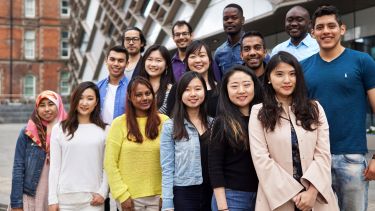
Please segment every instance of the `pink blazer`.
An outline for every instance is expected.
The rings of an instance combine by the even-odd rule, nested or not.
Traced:
[[[294,211],[294,206],[293,197],[303,190],[303,187],[308,188],[310,183],[314,185],[319,192],[313,211],[339,211],[337,200],[331,187],[331,161],[329,141],[329,129],[326,117],[323,109],[317,101],[319,109],[319,120],[322,124],[313,131],[306,131],[300,126],[296,125],[296,117],[289,107],[290,118],[296,131],[298,140],[303,174],[301,181],[302,185],[293,178],[293,168],[291,138],[291,128],[289,120],[281,118],[274,131],[266,131],[257,117],[262,104],[255,105],[252,109],[249,124],[250,150],[259,181],[256,204],[256,211],[263,211],[271,210],[284,211]],[[282,116],[287,117],[285,111]]]

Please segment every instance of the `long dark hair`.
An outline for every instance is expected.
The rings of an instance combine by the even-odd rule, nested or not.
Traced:
[[[189,67],[188,62],[189,55],[196,53],[196,52],[201,50],[203,47],[207,51],[207,55],[209,59],[210,63],[208,70],[208,83],[213,91],[215,92],[213,93],[217,93],[217,86],[213,70],[213,61],[211,52],[207,44],[200,40],[195,40],[187,47],[186,51],[186,55],[184,61],[184,62],[186,65],[186,69],[187,71],[191,71]]]
[[[151,53],[155,51],[159,51],[165,61],[166,65],[164,72],[161,76],[160,79],[159,83],[160,83],[158,91],[156,93],[156,102],[157,108],[160,108],[163,104],[167,89],[169,84],[174,84],[175,82],[172,66],[171,61],[170,55],[168,51],[165,47],[158,44],[154,44],[147,49],[142,58],[141,63],[141,67],[139,75],[148,79],[149,81],[150,77],[146,70],[145,65],[147,59]]]
[[[182,96],[190,82],[196,78],[202,82],[204,90],[205,96],[204,100],[200,106],[199,111],[199,116],[202,123],[205,128],[208,128],[208,122],[207,118],[208,116],[206,110],[206,104],[207,88],[204,80],[202,76],[195,72],[191,71],[183,74],[177,85],[176,96],[176,102],[174,106],[173,115],[173,139],[177,140],[181,140],[183,138],[189,138],[188,134],[185,127],[184,122],[185,119],[190,122],[191,122],[188,114],[186,109],[186,105],[182,101]]]
[[[249,105],[249,113],[252,106],[263,101],[263,93],[262,86],[255,74],[252,70],[245,66],[239,65],[235,65],[226,73],[222,81],[220,89],[218,104],[218,115],[213,126],[212,133],[211,140],[224,140],[228,142],[230,146],[236,149],[241,150],[249,150],[249,139],[247,130],[248,126],[248,122],[245,122],[242,117],[243,115],[237,106],[233,104],[229,97],[228,90],[227,88],[230,77],[237,72],[242,72],[250,76],[254,84],[254,97]]]
[[[319,114],[318,105],[313,101],[308,98],[307,94],[307,90],[303,74],[302,68],[296,58],[292,55],[284,51],[280,51],[272,57],[267,66],[265,72],[265,79],[263,82],[263,87],[265,91],[265,96],[263,106],[259,111],[258,118],[266,129],[272,131],[275,129],[275,125],[280,121],[281,114],[283,109],[279,104],[276,99],[276,93],[273,87],[269,82],[271,72],[281,63],[285,63],[291,65],[295,69],[296,79],[296,84],[294,90],[292,94],[292,106],[291,108],[296,117],[296,124],[302,126],[305,130],[312,131],[316,129],[311,126],[315,125],[319,125]]]
[[[101,118],[100,113],[100,99],[99,90],[95,83],[88,81],[79,84],[74,90],[72,95],[70,99],[70,107],[67,119],[61,122],[62,127],[64,134],[66,131],[69,137],[70,135],[70,140],[74,137],[74,133],[78,128],[79,124],[78,119],[78,113],[77,108],[79,104],[79,102],[83,93],[86,89],[92,89],[95,93],[97,103],[94,109],[90,115],[90,122],[94,124],[103,129],[105,129],[106,125]]]
[[[153,101],[150,108],[147,112],[147,120],[145,130],[145,136],[151,140],[157,138],[159,134],[159,127],[161,123],[161,120],[157,112],[155,101],[155,94],[149,81],[145,78],[140,76],[135,76],[129,83],[127,88],[126,107],[126,116],[127,138],[130,141],[134,141],[138,143],[142,143],[144,139],[141,132],[137,121],[136,110],[131,100],[132,95],[136,95],[135,94],[136,89],[139,84],[145,85],[149,89],[152,94]]]

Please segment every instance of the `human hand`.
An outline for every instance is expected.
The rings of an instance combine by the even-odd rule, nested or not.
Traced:
[[[127,200],[121,203],[121,207],[123,211],[132,211],[133,209],[133,202],[131,198],[129,197]]]
[[[103,204],[105,200],[104,197],[103,198],[100,194],[96,193],[92,193],[93,198],[90,203],[90,205],[95,206],[99,206]]]
[[[371,180],[375,180],[375,159],[371,159],[369,162],[369,163],[368,167],[364,170],[364,174],[363,172],[365,178],[367,181]]]
[[[53,205],[49,205],[48,208],[49,211],[58,211],[59,209],[59,208],[58,204],[51,204]]]
[[[307,191],[304,191],[296,195],[293,199],[297,208],[303,211],[310,211],[314,206],[318,193],[317,189],[312,185],[311,184]]]

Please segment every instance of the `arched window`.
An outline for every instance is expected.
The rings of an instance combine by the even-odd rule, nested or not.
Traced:
[[[36,77],[32,75],[27,75],[24,77],[23,84],[23,93],[25,98],[33,98],[35,97],[36,89]]]

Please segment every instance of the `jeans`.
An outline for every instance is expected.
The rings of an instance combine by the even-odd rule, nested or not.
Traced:
[[[255,209],[256,197],[257,193],[256,192],[252,192],[240,191],[229,189],[225,189],[226,198],[227,202],[228,209],[231,211],[254,211]],[[217,203],[216,201],[215,194],[213,194],[212,199],[212,210],[214,211],[218,211]]]
[[[339,206],[341,211],[366,211],[368,204],[368,192],[369,182],[364,180],[363,172],[367,166],[367,161],[365,155],[359,154],[342,154],[340,155],[332,155],[332,186],[337,195],[338,199]]]

